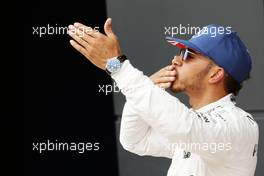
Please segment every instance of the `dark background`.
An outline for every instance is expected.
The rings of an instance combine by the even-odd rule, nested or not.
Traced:
[[[33,34],[33,27],[39,26],[67,26],[77,21],[94,27],[99,26],[101,31],[107,17],[105,1],[46,1],[31,3],[21,3],[19,6],[19,25],[23,32],[20,47],[22,51],[18,62],[22,72],[20,72],[21,97],[19,105],[23,113],[23,134],[23,174],[26,175],[51,176],[66,175],[118,175],[117,164],[116,146],[115,129],[114,122],[116,118],[113,111],[113,106],[112,95],[105,95],[98,92],[98,85],[111,84],[111,79],[105,72],[98,69],[72,48],[69,42],[70,37],[66,34],[54,35],[44,35],[41,37]],[[100,147],[99,151],[87,151],[83,154],[71,151],[48,151],[40,154],[36,151],[32,151],[33,146],[32,143],[41,142],[47,142],[48,139],[54,142],[56,140],[62,142],[100,142]]]

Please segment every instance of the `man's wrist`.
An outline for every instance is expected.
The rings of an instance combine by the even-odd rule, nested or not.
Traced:
[[[110,75],[111,75],[119,71],[120,70],[122,65],[125,60],[127,60],[127,58],[124,54],[122,55],[108,59],[107,60],[106,67],[105,71]]]

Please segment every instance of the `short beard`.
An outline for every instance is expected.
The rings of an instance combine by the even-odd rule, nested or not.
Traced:
[[[184,89],[176,88],[176,89],[171,86],[170,89],[173,93],[177,93],[184,92]]]
[[[195,77],[195,79],[188,84],[187,85],[175,88],[173,88],[174,82],[172,84],[170,88],[171,91],[175,93],[185,92],[187,90],[195,91],[200,90],[204,88],[204,84],[203,86],[201,83],[204,78],[208,73],[210,69],[215,65],[213,64],[215,63],[211,62],[207,64],[206,68],[199,72]],[[178,79],[174,80],[177,81],[177,80]]]
[[[190,82],[192,83],[188,85],[187,84],[186,89],[193,91],[196,91],[201,90],[205,87],[203,86],[205,85],[201,84],[204,78],[208,73],[210,70],[214,65],[214,64],[215,63],[211,62],[207,64],[206,68],[199,72],[195,77],[194,81]]]

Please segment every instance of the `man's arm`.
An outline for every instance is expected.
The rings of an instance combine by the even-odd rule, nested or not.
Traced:
[[[182,139],[186,139],[186,136],[189,132],[192,125],[193,120],[192,111],[183,104],[176,98],[171,95],[163,89],[157,86],[151,81],[149,77],[145,76],[142,72],[133,67],[128,60],[124,62],[122,67],[120,71],[112,75],[112,77],[116,82],[122,93],[126,96],[126,100],[137,114],[139,116],[148,124],[154,129],[172,142],[176,142]]]
[[[137,114],[130,105],[129,103],[125,103],[122,115],[120,131],[120,141],[123,147],[127,150],[133,153],[140,155],[147,155],[159,157],[163,157],[172,158],[173,156],[174,151],[167,139],[162,136],[156,131],[152,128]]]
[[[125,103],[122,115],[120,131],[120,141],[123,147],[127,150],[133,153],[140,155],[149,155],[153,156],[162,157],[172,158],[174,153],[174,149],[167,139],[165,138],[152,128],[144,121],[142,117],[138,116],[137,112],[133,110],[133,107],[129,103]],[[174,66],[170,65],[161,69],[152,75],[150,77],[151,81],[156,85],[164,89],[169,88],[172,82],[175,78],[176,73],[174,70]]]

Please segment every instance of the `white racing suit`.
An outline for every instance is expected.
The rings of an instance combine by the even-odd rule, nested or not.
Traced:
[[[179,101],[177,98],[171,95],[164,90],[154,85],[152,81],[140,71],[133,67],[127,59],[123,64],[120,71],[111,75],[126,98],[126,102],[123,110],[120,133],[120,141],[124,149],[136,154],[171,158],[172,160],[170,167],[167,174],[169,176],[253,176],[255,171],[257,160],[258,126],[251,115],[236,106],[232,94],[226,96],[197,110],[190,109]]]

